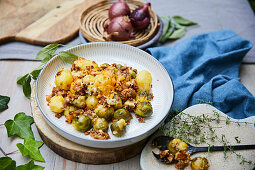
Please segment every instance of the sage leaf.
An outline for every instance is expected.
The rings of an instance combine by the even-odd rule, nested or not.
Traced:
[[[35,165],[33,160],[30,161],[30,162],[24,165],[17,166],[15,170],[43,170],[44,168],[44,167],[37,165]]]
[[[170,19],[170,26],[167,32],[163,38],[162,37],[161,42],[165,42],[172,33],[174,32],[175,26],[173,22],[172,23]]]
[[[0,160],[0,170],[14,170],[16,166],[16,161],[13,160],[9,157],[1,157]]]
[[[162,34],[159,39],[159,42],[163,42],[163,40],[162,40],[165,36],[168,30],[171,25],[171,19],[168,15],[168,17],[162,16],[161,18],[163,22],[164,25],[163,28]]]
[[[61,44],[50,44],[46,46],[39,51],[36,56],[36,59],[40,59],[51,58],[55,55],[54,54],[60,45]]]
[[[194,22],[184,18],[180,16],[173,16],[173,20],[177,23],[181,25],[186,26],[196,25],[198,24]]]
[[[36,80],[38,76],[44,65],[42,63],[40,66],[33,70],[30,74],[34,80]]]
[[[9,104],[10,98],[11,97],[5,96],[0,95],[0,111],[2,111],[6,109],[8,109],[8,104],[7,106],[8,102]]]
[[[186,28],[184,27],[182,28],[181,28],[177,30],[176,30],[167,38],[173,40],[178,39],[184,36],[186,32]]]
[[[76,55],[66,51],[62,51],[58,53],[58,54],[62,60],[70,64],[73,64],[74,60],[75,60],[79,57],[77,56]]]
[[[45,162],[45,161],[40,152],[39,149],[43,144],[43,142],[39,141],[33,140],[31,136],[27,136],[24,140],[24,144],[20,143],[17,144],[18,149],[19,149],[22,154],[22,156],[28,156],[33,159],[38,161]]]
[[[15,135],[16,135],[24,139],[25,137],[30,136],[31,138],[35,138],[34,137],[33,133],[31,129],[31,125],[34,121],[32,117],[31,116],[27,116],[25,113],[21,112],[15,115],[14,120],[7,120],[4,124],[7,130],[8,137]]]

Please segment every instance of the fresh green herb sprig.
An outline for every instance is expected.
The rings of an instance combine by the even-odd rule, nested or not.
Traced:
[[[240,164],[249,163],[247,164],[252,164],[253,162],[248,160],[241,155],[237,153],[230,147],[230,143],[226,140],[225,136],[223,135],[220,137],[215,134],[215,128],[221,128],[219,127],[212,127],[211,122],[215,122],[218,124],[223,121],[224,122],[225,121],[227,126],[231,122],[236,123],[239,127],[241,123],[249,124],[247,123],[249,122],[239,122],[231,121],[230,118],[222,119],[220,119],[220,115],[217,111],[213,111],[214,115],[210,116],[204,114],[199,116],[192,116],[183,112],[181,112],[178,114],[174,113],[175,116],[173,117],[167,125],[170,125],[168,126],[162,126],[160,129],[164,134],[173,137],[182,139],[184,142],[196,144],[200,144],[205,143],[208,141],[214,142],[217,141],[224,145],[225,147],[224,154],[224,158],[227,159],[227,152],[230,152],[236,155],[240,160]],[[238,144],[242,142],[241,141],[238,136],[234,138]],[[212,147],[209,142],[208,145],[208,152],[210,152],[210,147]],[[207,131],[203,131],[201,130],[205,128],[208,128],[208,133]]]
[[[180,16],[172,16],[174,17],[166,16],[168,17],[162,16],[161,18],[164,24],[164,26],[162,34],[159,40],[160,43],[163,43],[168,40],[174,40],[178,39],[182,37],[186,34],[186,28],[187,26],[198,25],[198,24],[194,22],[184,18]]]
[[[17,84],[22,85],[24,95],[29,99],[30,99],[31,95],[31,81],[32,79],[36,80],[40,72],[45,64],[52,58],[57,55],[64,61],[70,64],[71,64],[75,61],[74,60],[78,58],[76,55],[66,51],[62,51],[57,54],[55,53],[59,46],[63,46],[65,45],[57,44],[50,44],[46,46],[39,51],[36,56],[36,59],[41,59],[42,64],[31,72],[17,78]]]

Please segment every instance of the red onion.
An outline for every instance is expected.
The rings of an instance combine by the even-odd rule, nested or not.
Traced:
[[[121,16],[129,16],[130,14],[130,9],[128,5],[126,5],[128,4],[122,1],[124,0],[119,0],[119,1],[113,4],[110,8],[108,12],[109,18],[111,20],[116,17]]]
[[[149,11],[148,9],[151,4],[150,3],[146,3],[144,6],[137,9],[132,12],[130,16],[131,22],[134,28],[138,30],[141,30],[147,28],[150,23],[150,16]]]
[[[118,41],[122,41],[129,40],[129,39],[131,35],[132,29],[132,25],[129,18],[126,16],[120,16],[111,20],[110,24],[108,26],[104,26],[107,31],[108,37],[106,37],[106,39],[110,39]]]

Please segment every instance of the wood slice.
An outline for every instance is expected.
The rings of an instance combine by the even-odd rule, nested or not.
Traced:
[[[25,42],[33,44],[44,45],[52,43],[64,43],[70,40],[76,36],[78,32],[79,28],[79,18],[83,10],[84,10],[92,5],[101,1],[101,0],[59,0],[22,0],[14,1],[10,4],[9,0],[0,0],[0,43],[16,40]]]
[[[103,164],[114,163],[126,160],[135,156],[141,153],[146,141],[146,139],[139,142],[135,144],[128,146],[119,148],[105,149],[94,148],[88,147],[74,143],[56,133],[47,123],[44,119],[42,113],[38,107],[36,102],[34,89],[35,85],[33,85],[31,98],[30,103],[31,101],[31,109],[35,124],[42,139],[46,145],[50,148],[57,154],[67,159],[77,162],[85,163],[90,164]]]

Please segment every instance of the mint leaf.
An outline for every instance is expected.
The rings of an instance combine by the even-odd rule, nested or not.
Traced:
[[[7,106],[8,102],[9,104],[10,98],[11,97],[5,96],[0,95],[0,111],[2,111],[6,109],[8,109],[8,104]]]
[[[43,167],[38,165],[34,165],[34,161],[32,159],[30,162],[24,165],[21,165],[15,168],[17,169],[14,170],[42,170],[45,168]]]
[[[0,170],[14,170],[16,166],[16,161],[13,160],[9,157],[1,157],[0,160]]]
[[[181,25],[186,26],[196,25],[198,24],[194,22],[184,18],[180,16],[173,16],[174,21]]]
[[[42,63],[40,66],[33,70],[30,74],[34,80],[36,80],[38,76],[44,65]]]
[[[184,27],[182,28],[181,28],[173,32],[168,38],[168,39],[172,39],[173,40],[178,39],[184,36],[186,32],[186,28]]]
[[[58,53],[58,57],[59,55],[61,59],[66,62],[70,64],[73,64],[74,60],[75,60],[79,57],[77,56],[76,55],[66,51],[62,51]]]
[[[50,58],[54,56],[54,54],[59,46],[61,45],[59,44],[50,44],[46,46],[39,51],[36,56],[36,59],[41,59]]]
[[[38,161],[45,162],[45,161],[42,156],[39,150],[39,149],[43,144],[43,142],[39,141],[33,140],[31,136],[27,136],[24,140],[24,144],[18,143],[17,146],[20,151],[22,154],[22,156],[27,156],[27,155],[33,159]]]
[[[21,112],[17,114],[16,114],[14,118],[14,120],[7,120],[4,124],[7,130],[8,137],[15,135],[16,135],[24,139],[25,137],[30,136],[32,138],[34,138],[33,133],[31,129],[31,125],[34,121],[32,117],[31,116],[27,116],[25,113]]]

